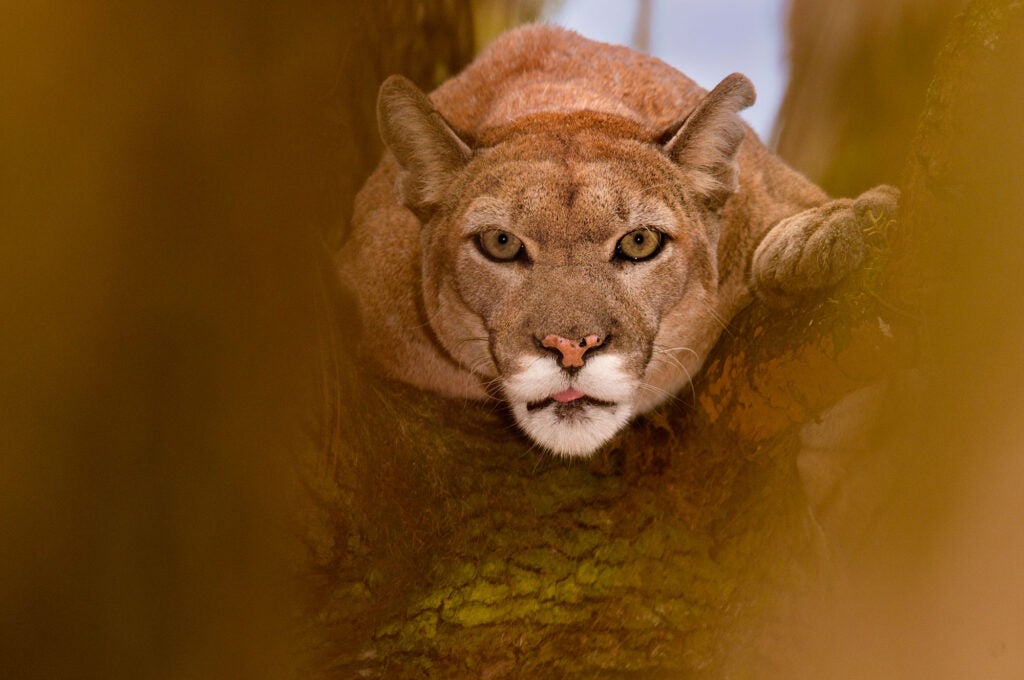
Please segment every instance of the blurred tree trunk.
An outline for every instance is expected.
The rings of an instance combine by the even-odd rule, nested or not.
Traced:
[[[648,53],[650,49],[650,38],[652,19],[652,11],[651,0],[638,0],[638,5],[632,38],[631,41],[631,46],[635,49],[642,52]]]
[[[320,221],[325,224],[328,243],[336,247],[345,236],[355,194],[377,163],[382,147],[376,121],[376,94],[381,82],[389,75],[400,72],[428,92],[468,64],[475,52],[472,0],[421,0],[411,3],[405,0],[382,0],[374,2],[361,1],[346,3],[339,16],[329,27],[337,33],[333,52],[322,55],[327,65],[335,70],[334,81],[324,90],[326,119],[316,126],[324,132],[323,147],[331,157],[327,166],[335,170],[323,177],[322,195],[334,199],[323,203],[326,210]]]
[[[1024,242],[1024,135],[1018,122],[1024,103],[1024,5],[1010,0],[973,0],[953,23],[938,58],[905,171],[902,223],[891,246],[892,264],[882,284],[881,297],[895,306],[915,309],[924,322],[915,386],[903,400],[885,405],[897,418],[876,458],[887,465],[885,502],[852,554],[848,578],[832,597],[809,614],[819,625],[808,653],[797,665],[804,677],[952,678],[975,677],[1010,680],[1024,676],[1024,526],[1020,522],[1024,507],[1019,485],[1024,464],[1024,391],[1024,316],[1020,301],[1024,272],[1018,261]]]
[[[835,196],[853,196],[878,183],[899,183],[932,72],[932,64],[952,18],[967,2],[962,0],[792,0],[788,17],[790,79],[771,140],[779,155]]]
[[[388,73],[402,70],[427,88],[463,66],[473,51],[468,1],[248,3],[5,2],[0,23],[0,223],[0,408],[3,412],[0,444],[0,678],[282,678],[296,666],[281,620],[294,604],[281,589],[281,550],[291,545],[281,531],[291,451],[321,456],[293,431],[296,420],[320,406],[308,397],[318,369],[316,325],[326,313],[315,305],[323,228],[344,212],[380,150],[372,114],[377,86]]]
[[[543,10],[551,14],[563,0],[472,0],[473,19],[477,48],[482,49],[501,34],[513,27],[538,20]]]
[[[1020,142],[1001,150],[987,130],[1006,130],[1022,92],[1011,86],[1013,107],[1001,109],[1000,78],[1018,73],[1021,15],[1017,2],[979,0],[957,25],[914,149],[904,222],[875,224],[867,265],[830,295],[781,312],[753,305],[731,324],[691,391],[630,427],[590,461],[559,461],[532,449],[505,414],[490,407],[443,400],[361,374],[349,357],[337,357],[328,377],[325,455],[306,470],[305,544],[312,565],[305,623],[317,670],[324,677],[448,678],[739,677],[825,677],[801,656],[828,615],[836,569],[849,564],[885,572],[890,558],[902,566],[920,564],[928,544],[921,534],[941,530],[934,511],[949,497],[955,451],[920,433],[937,418],[952,421],[950,360],[959,352],[970,353],[971,342],[935,342],[935,338],[959,338],[949,304],[928,305],[956,291],[961,281],[934,287],[934,273],[951,271],[950,255],[968,251],[980,210],[984,222],[1020,214],[995,206],[1018,205],[1019,168],[1008,175],[985,168],[985,154],[995,153],[1012,172]],[[974,130],[978,148],[965,147],[951,130]],[[941,396],[920,389],[920,378],[940,378]],[[970,287],[964,306],[986,298],[987,287]],[[1003,289],[993,315],[1014,305]],[[914,631],[885,623],[891,640]],[[953,206],[959,221],[945,224],[942,209]],[[823,667],[841,656],[825,644]],[[979,97],[987,117],[970,119]],[[985,249],[997,262],[1015,252]],[[870,647],[872,661],[885,665],[885,655]],[[929,406],[923,417],[907,395]],[[992,58],[989,44],[1005,50]]]

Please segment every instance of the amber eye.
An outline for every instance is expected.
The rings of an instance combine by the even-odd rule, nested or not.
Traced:
[[[634,262],[643,261],[652,258],[660,251],[663,241],[662,233],[646,227],[642,227],[628,233],[619,240],[616,246],[616,257]]]
[[[499,230],[489,230],[480,234],[478,238],[478,244],[482,254],[495,261],[506,262],[514,260],[520,256],[524,249],[521,240],[517,237],[507,232]]]

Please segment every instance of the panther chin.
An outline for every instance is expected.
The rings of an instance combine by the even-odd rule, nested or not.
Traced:
[[[505,397],[519,426],[530,438],[555,455],[570,457],[590,455],[628,423],[634,412],[634,402],[639,380],[623,370],[621,357],[610,352],[588,359],[585,366],[574,373],[567,373],[552,357],[524,357],[519,360],[519,370],[503,381]]]

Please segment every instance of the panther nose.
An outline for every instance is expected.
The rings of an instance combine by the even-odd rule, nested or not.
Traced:
[[[541,346],[552,350],[561,355],[561,363],[563,368],[578,368],[584,365],[583,355],[588,351],[601,345],[605,342],[605,338],[597,335],[589,335],[579,340],[573,340],[554,334],[549,334],[541,340]]]

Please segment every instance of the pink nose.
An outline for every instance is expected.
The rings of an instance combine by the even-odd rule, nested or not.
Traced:
[[[603,344],[605,338],[595,335],[590,335],[580,340],[571,340],[555,334],[549,334],[541,342],[542,347],[553,349],[560,353],[562,358],[562,366],[566,368],[573,367],[580,367],[584,366],[583,355],[587,351]]]

